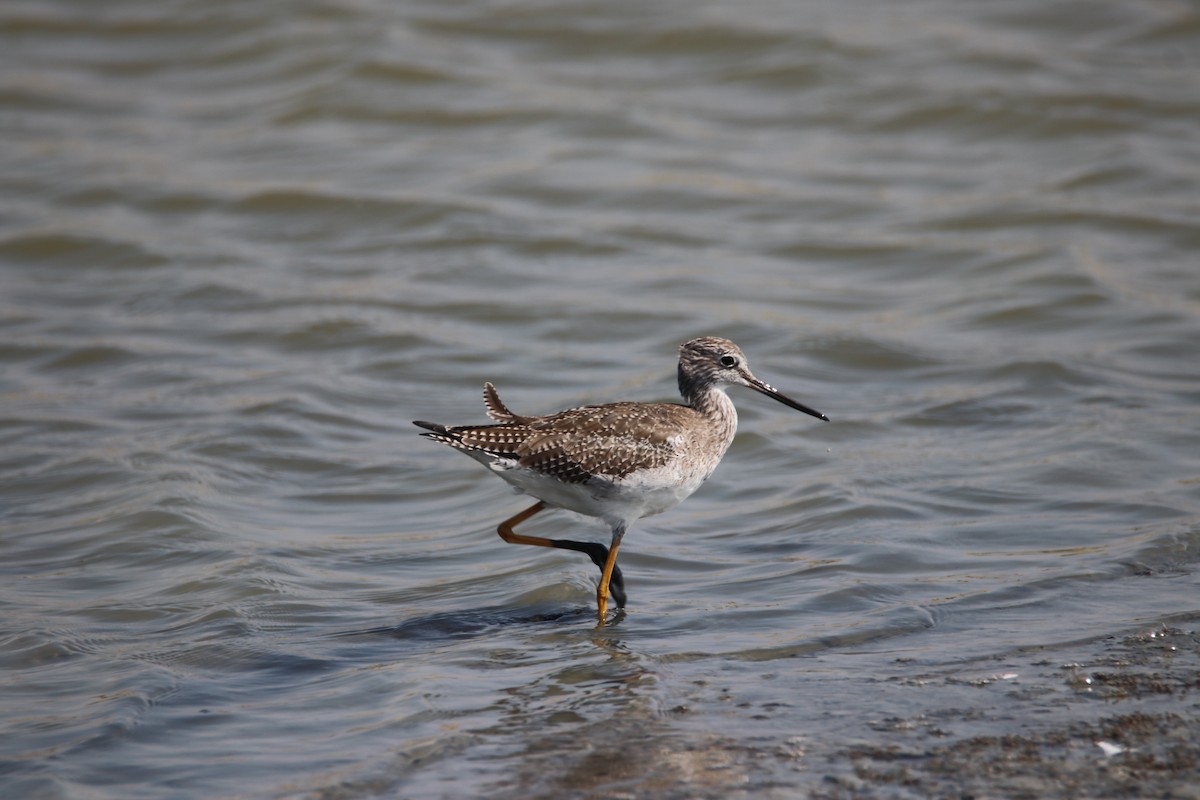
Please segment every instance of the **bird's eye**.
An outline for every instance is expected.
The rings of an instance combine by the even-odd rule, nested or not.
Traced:
[[[726,368],[732,368],[737,366],[738,362],[737,358],[726,354],[719,359],[719,363]]]

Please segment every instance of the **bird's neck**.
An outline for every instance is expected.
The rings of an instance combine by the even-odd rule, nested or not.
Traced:
[[[717,386],[713,385],[701,391],[694,392],[686,398],[688,405],[711,421],[718,434],[725,442],[726,448],[732,440],[736,431],[738,419],[734,404],[727,394],[724,386]]]

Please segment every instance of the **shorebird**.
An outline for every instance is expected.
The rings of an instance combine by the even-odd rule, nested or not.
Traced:
[[[746,386],[799,411],[827,421],[827,416],[784,395],[752,374],[745,356],[735,343],[719,337],[701,337],[679,347],[678,384],[684,403],[621,402],[577,407],[546,416],[522,416],[507,409],[491,382],[484,385],[486,413],[496,424],[449,426],[417,420],[414,424],[429,431],[421,435],[458,449],[480,462],[517,490],[537,498],[538,502],[499,524],[498,533],[505,542],[568,549],[587,554],[602,571],[596,594],[599,624],[605,624],[609,591],[620,609],[626,602],[623,579],[615,560],[623,537],[635,520],[670,510],[695,491],[714,471],[733,439],[737,428],[737,412],[725,390],[730,385]],[[611,545],[517,535],[513,528],[548,507],[562,508],[602,520],[611,527]]]

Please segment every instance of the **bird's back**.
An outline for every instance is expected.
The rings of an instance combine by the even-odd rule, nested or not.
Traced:
[[[467,453],[514,487],[553,505],[622,524],[668,510],[695,491],[715,469],[733,437],[737,414],[703,413],[690,406],[671,403],[622,402],[577,407],[546,416],[521,416],[507,409],[490,384],[484,388],[488,413],[499,424],[448,426],[425,422],[415,422],[429,431],[423,435]]]
[[[424,435],[473,455],[480,460],[487,458],[505,461],[566,483],[584,483],[593,479],[622,480],[639,471],[660,469],[694,453],[699,428],[696,411],[680,404],[620,402],[609,404],[577,407],[547,416],[522,416],[513,414],[499,404],[507,421],[488,425],[443,426],[430,423],[417,423],[431,431]]]

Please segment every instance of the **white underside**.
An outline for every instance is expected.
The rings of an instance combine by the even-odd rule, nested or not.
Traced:
[[[569,484],[518,465],[511,461],[467,451],[520,492],[536,497],[550,505],[604,520],[609,526],[626,528],[638,519],[667,511],[695,492],[709,475],[705,473],[683,475],[677,465],[639,471],[618,481],[595,478],[584,484]]]

